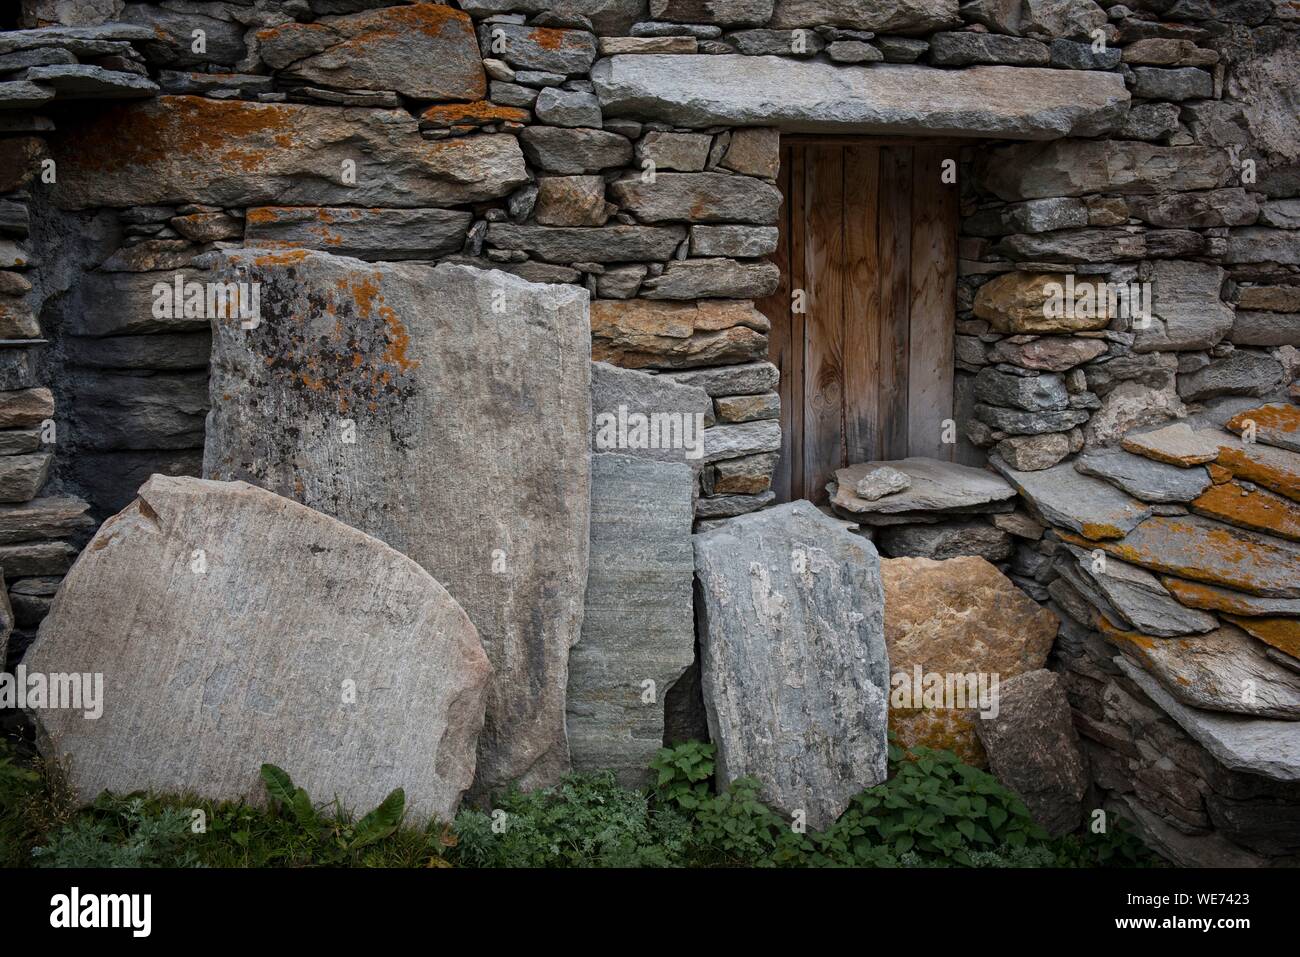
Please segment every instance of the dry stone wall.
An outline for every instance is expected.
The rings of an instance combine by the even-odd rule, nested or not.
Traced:
[[[1243,650],[1224,661],[1285,691],[1294,670],[1295,447],[1291,411],[1300,363],[1300,135],[1295,89],[1300,62],[1295,6],[1280,2],[840,0],[470,0],[457,4],[322,0],[233,0],[217,3],[25,0],[0,42],[0,548],[15,631],[9,658],[22,652],[93,525],[129,502],[149,474],[199,474],[209,379],[209,316],[161,306],[157,285],[204,280],[205,253],[243,247],[270,258],[324,250],[361,278],[372,263],[451,263],[496,269],[533,282],[579,284],[590,294],[591,358],[637,372],[604,393],[635,412],[677,395],[672,411],[704,416],[702,451],[691,465],[695,518],[711,523],[769,506],[780,435],[776,368],[767,362],[768,321],[752,304],[777,288],[778,128],[956,135],[962,207],[956,337],[959,462],[995,466],[1011,492],[966,508],[920,509],[870,527],[883,555],[936,557],[981,554],[1063,618],[1055,655],[1101,791],[1175,858],[1281,859],[1297,854],[1296,796],[1286,763],[1248,743],[1294,725],[1261,713],[1225,729],[1204,705],[1168,696],[1179,670],[1139,642],[1213,634]],[[368,348],[400,351],[401,335],[379,328]],[[1255,442],[1224,426],[1250,411]],[[616,430],[610,452],[643,455]],[[1191,419],[1191,434],[1143,436]],[[1248,558],[1225,561],[1225,540]]]

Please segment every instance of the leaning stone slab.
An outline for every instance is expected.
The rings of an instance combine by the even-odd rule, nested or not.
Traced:
[[[1013,469],[996,456],[990,456],[990,464],[1009,481],[1037,513],[1051,525],[1070,529],[1090,539],[1113,539],[1122,537],[1151,515],[1149,507],[1125,494],[1110,484],[1080,473],[1069,463],[1038,471],[1020,471]]]
[[[107,789],[121,794],[141,789],[258,803],[265,798],[258,767],[265,761],[282,767],[318,801],[336,797],[350,810],[367,811],[400,786],[414,818],[450,820],[472,778],[490,668],[474,626],[448,592],[419,565],[368,535],[285,498],[249,485],[155,475],[141,488],[138,499],[104,524],[67,576],[24,662],[29,672],[103,674],[102,716],[87,721],[82,710],[36,709],[44,754],[55,760],[70,759],[71,784],[82,802]]]
[[[59,137],[51,146],[60,171],[53,199],[63,208],[184,203],[218,204],[229,208],[264,204],[387,207],[423,207],[469,203],[505,196],[527,182],[523,155],[514,136],[490,135],[428,142],[420,137],[417,119],[404,111],[263,103],[184,96],[164,96],[129,105],[114,105]],[[345,160],[355,164],[355,184],[344,182]]]
[[[1213,615],[1184,606],[1174,599],[1156,577],[1146,570],[1113,557],[1089,552],[1074,545],[1063,545],[1075,559],[1078,575],[1101,595],[1110,608],[1123,619],[1119,624],[1128,624],[1143,633],[1162,637],[1209,632],[1219,625]]]
[[[1196,581],[1190,581],[1167,575],[1161,575],[1161,582],[1178,601],[1187,607],[1247,616],[1289,616],[1300,617],[1300,598],[1271,598],[1258,596],[1231,589]]]
[[[1011,678],[1000,685],[998,716],[977,721],[974,726],[988,757],[990,771],[1024,800],[1033,818],[1054,836],[1074,831],[1083,820],[1083,800],[1089,781],[1066,692],[1059,678],[1052,671],[1038,669]]]
[[[581,639],[570,653],[567,699],[567,730],[575,771],[612,769],[626,787],[645,786],[651,760],[665,740],[664,698],[694,659],[695,636],[692,600],[694,561],[691,540],[695,480],[692,471],[682,463],[659,462],[620,454],[599,453],[592,457],[590,562]]]
[[[1195,431],[1186,423],[1176,423],[1150,431],[1126,434],[1121,443],[1124,449],[1155,461],[1185,468],[1214,461],[1219,456],[1219,444],[1210,434],[1203,431]]]
[[[1015,498],[1015,490],[999,477],[986,470],[922,457],[912,457],[901,460],[866,463],[836,470],[835,479],[838,486],[833,499],[835,505],[852,513],[901,513],[915,511],[969,510],[986,506],[992,511],[998,503]],[[906,489],[872,500],[861,498],[855,493],[858,483],[882,467],[888,467],[906,475],[911,483]]]
[[[1145,502],[1166,503],[1190,502],[1211,486],[1211,480],[1206,469],[1198,466],[1183,468],[1131,453],[1122,449],[1096,449],[1087,451],[1074,460],[1074,468],[1081,473],[1104,479],[1130,495]]]
[[[1245,592],[1265,598],[1300,598],[1300,580],[1294,572],[1300,559],[1300,546],[1196,516],[1150,517],[1118,541],[1090,541],[1062,532],[1062,538],[1088,550],[1097,547],[1124,560],[1158,572]]]
[[[1020,139],[1046,139],[1070,135],[1094,135],[1119,125],[1130,99],[1118,74],[980,65],[958,71],[918,65],[882,64],[860,67],[771,56],[705,55],[621,55],[599,61],[591,73],[605,116],[661,121],[692,129],[717,125],[776,126],[787,132],[989,135]]]
[[[278,248],[317,248],[332,254],[371,260],[395,261],[413,259],[432,259],[461,250],[472,218],[470,212],[439,209],[390,209],[335,207],[263,206],[250,209],[246,213],[244,239],[247,246]]]
[[[1114,660],[1117,666],[1163,711],[1228,769],[1257,774],[1278,781],[1300,781],[1300,722],[1212,712],[1186,706],[1178,701],[1154,678],[1136,665],[1118,655]]]
[[[564,716],[568,653],[580,634],[588,549],[590,370],[586,292],[574,287],[533,284],[513,276],[459,265],[369,264],[320,252],[226,251],[216,279],[261,282],[262,323],[247,331],[238,320],[214,321],[211,399],[204,455],[205,476],[250,480],[324,511],[406,553],[442,582],[473,619],[495,669],[479,751],[475,797],[514,780],[526,787],[553,784],[570,767]]]
[[[839,817],[855,794],[885,779],[888,666],[885,644],[879,560],[873,546],[803,500],[735,518],[695,538],[702,679],[710,736],[718,747],[718,781],[721,786],[745,775],[759,779],[764,800],[786,815],[804,811],[808,828],[822,829]]]

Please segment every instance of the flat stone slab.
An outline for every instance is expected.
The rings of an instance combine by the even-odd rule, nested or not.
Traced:
[[[821,829],[836,820],[856,793],[885,779],[888,672],[879,559],[872,545],[804,500],[741,516],[694,537],[702,683],[711,739],[717,746],[717,775],[720,786],[747,775],[761,782],[763,800],[786,815],[804,811],[808,828]]]
[[[669,691],[695,659],[695,635],[692,597],[694,562],[691,535],[695,478],[686,464],[654,461],[619,454],[599,453],[592,456],[590,561],[581,641],[570,651],[567,702],[567,731],[575,771],[613,770],[626,787],[646,786],[651,761],[665,740],[664,702]]]
[[[1123,618],[1117,624],[1127,624],[1144,633],[1164,637],[1207,632],[1216,628],[1218,623],[1214,616],[1180,604],[1151,572],[1108,555],[1099,556],[1073,545],[1064,544],[1076,561],[1078,572],[1091,587],[1096,589],[1114,611]]]
[[[1121,443],[1124,449],[1158,462],[1184,467],[1213,462],[1219,456],[1219,442],[1201,430],[1195,430],[1186,423],[1175,423],[1155,430],[1126,434]]]
[[[244,242],[248,246],[275,248],[317,248],[332,254],[370,260],[393,261],[415,259],[432,259],[461,250],[472,218],[469,212],[440,209],[367,209],[343,207],[262,206],[248,209],[245,220]]]
[[[1228,769],[1263,775],[1274,780],[1291,782],[1300,781],[1300,722],[1225,714],[1192,708],[1180,703],[1153,677],[1119,655],[1113,661],[1153,701],[1186,732],[1203,746]]]
[[[88,721],[79,709],[35,709],[45,756],[70,760],[70,782],[82,802],[106,789],[122,794],[141,789],[261,803],[266,799],[258,768],[266,761],[282,767],[318,801],[338,798],[346,808],[364,813],[402,786],[414,820],[450,820],[472,778],[490,668],[474,626],[458,603],[419,565],[376,539],[309,508],[250,485],[154,475],[140,490],[138,499],[104,524],[72,568],[23,663],[30,672],[103,674],[102,715]]]
[[[589,495],[590,342],[586,292],[574,286],[532,284],[512,275],[459,265],[371,264],[317,252],[235,250],[224,253],[213,275],[222,281],[261,282],[261,323],[249,331],[237,320],[214,320],[209,414],[204,457],[205,476],[250,480],[333,515],[406,553],[442,582],[475,622],[493,668],[474,797],[512,781],[527,787],[554,784],[570,766],[564,723],[569,649],[579,638],[587,570]]]
[[[1063,538],[1089,550],[1098,547],[1124,560],[1158,572],[1269,598],[1300,598],[1300,580],[1295,573],[1300,561],[1300,546],[1196,516],[1158,516],[1146,520],[1118,541],[1089,541],[1062,534]]]
[[[998,476],[986,470],[923,457],[911,457],[906,459],[858,464],[836,470],[835,479],[837,487],[833,497],[833,505],[852,513],[877,513],[886,514],[917,511],[969,510],[992,505],[1015,497],[1016,491]],[[858,483],[882,467],[889,467],[907,476],[911,485],[906,489],[871,501],[855,494]]]
[[[1190,503],[1192,512],[1230,524],[1294,541],[1300,542],[1300,504],[1254,485],[1230,481],[1210,486],[1203,494]]]
[[[1069,462],[1038,471],[1020,471],[1013,469],[995,455],[990,457],[989,464],[999,471],[1047,522],[1055,526],[1070,529],[1092,540],[1121,538],[1152,515],[1150,508],[1106,482],[1080,473]]]
[[[1300,407],[1285,403],[1271,403],[1252,409],[1246,410],[1235,415],[1226,422],[1225,429],[1239,435],[1252,429],[1256,441],[1294,452],[1300,452]]]
[[[682,384],[667,377],[619,367],[603,362],[592,362],[592,452],[613,453],[670,462],[685,463],[697,472],[703,467],[705,448],[705,430],[713,418],[713,401],[702,388]]]
[[[1204,492],[1211,484],[1210,476],[1204,467],[1180,467],[1161,462],[1120,449],[1111,448],[1086,451],[1074,460],[1073,465],[1080,473],[1103,479],[1132,496],[1146,502],[1163,503],[1182,503],[1191,501]]]
[[[159,87],[146,76],[104,68],[88,64],[59,64],[32,67],[27,72],[27,80],[53,88],[60,99],[136,98],[153,96],[159,92]]]
[[[1198,581],[1190,581],[1167,575],[1161,575],[1161,582],[1178,601],[1187,607],[1250,616],[1300,616],[1300,598],[1271,598],[1254,595]]]
[[[950,70],[918,65],[880,64],[862,67],[770,56],[650,54],[613,56],[597,63],[590,72],[605,116],[655,120],[693,129],[717,125],[778,127],[785,132],[860,133],[992,136],[1031,140],[1100,133],[1119,124],[1131,99],[1119,74],[995,66]]]

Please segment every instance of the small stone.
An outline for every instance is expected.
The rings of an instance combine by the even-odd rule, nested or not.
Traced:
[[[600,175],[584,176],[544,176],[537,179],[538,193],[534,213],[537,223],[546,226],[603,226],[609,215],[609,206],[605,200],[605,181]]]
[[[854,490],[858,497],[867,501],[875,501],[885,496],[911,488],[912,480],[907,474],[889,466],[881,466],[868,472],[855,483]]]
[[[1080,473],[1102,478],[1131,495],[1146,502],[1183,503],[1191,501],[1203,493],[1211,483],[1208,471],[1198,467],[1181,467],[1119,449],[1094,449],[1083,453],[1073,464]]]
[[[636,146],[636,157],[644,163],[647,159],[654,163],[656,169],[696,172],[703,171],[707,162],[713,137],[704,134],[651,131]]]
[[[731,225],[693,225],[690,229],[691,252],[692,256],[711,257],[758,258],[775,254],[779,239],[778,227]]]
[[[855,64],[880,61],[884,59],[883,54],[875,47],[869,43],[857,40],[836,40],[827,45],[825,49],[826,54],[835,63]]]
[[[736,423],[778,418],[780,411],[780,398],[775,392],[752,396],[736,396],[720,397],[714,402],[719,423]]]
[[[595,173],[607,168],[625,166],[633,159],[632,143],[624,137],[607,131],[594,129],[572,129],[549,127],[528,127],[520,136],[520,144],[529,161],[547,172],[561,174]]]
[[[595,96],[591,93],[550,88],[546,88],[540,92],[535,102],[534,110],[539,120],[552,126],[569,127],[600,127],[602,123],[602,115],[600,105]]]
[[[920,557],[938,560],[943,560],[964,556],[976,556],[992,562],[1006,561],[1014,549],[1009,533],[988,524],[972,521],[915,525],[893,525],[879,529],[877,536],[878,545],[882,553],[891,557]]]
[[[1025,471],[1038,471],[1051,468],[1071,453],[1069,438],[1061,433],[1054,432],[1036,435],[1020,435],[1010,436],[998,442],[994,451],[1014,469]]]

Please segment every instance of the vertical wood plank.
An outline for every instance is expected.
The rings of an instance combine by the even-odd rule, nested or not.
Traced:
[[[795,436],[791,411],[796,398],[791,394],[792,366],[802,360],[802,342],[794,340],[791,315],[790,232],[791,218],[790,161],[791,147],[783,146],[780,152],[780,168],[777,181],[783,200],[778,222],[779,234],[777,250],[770,260],[780,269],[780,285],[774,293],[756,302],[756,307],[772,322],[769,337],[769,359],[779,370],[780,421],[782,432],[782,449],[773,477],[772,488],[779,503],[791,500],[790,444]],[[800,395],[796,401],[803,402]]]
[[[804,390],[805,368],[806,313],[790,310],[790,336],[791,346],[789,394],[789,436],[783,435],[783,455],[787,460],[790,477],[790,496],[792,500],[804,498],[804,434],[805,412]],[[788,261],[790,291],[806,290],[806,251],[807,239],[806,208],[807,148],[799,144],[790,150],[790,191],[787,202],[790,222]]]
[[[878,238],[879,148],[855,145],[844,148],[844,198],[843,233],[844,237],[843,360],[845,458],[849,464],[878,460],[882,453],[878,421],[878,394],[880,371],[880,268]]]
[[[878,211],[880,276],[879,285],[879,327],[878,434],[880,438],[880,459],[906,458],[908,445],[908,355],[910,342],[912,171],[912,149],[908,147],[885,147],[880,150]]]
[[[911,342],[908,360],[908,454],[951,460],[957,445],[942,442],[943,423],[953,416],[953,393],[955,320],[957,184],[941,182],[942,161],[958,158],[955,147],[918,146],[914,151],[912,200],[911,301]]]
[[[826,485],[833,477],[834,470],[844,464],[843,415],[843,150],[842,146],[814,146],[807,148],[805,275],[808,303],[806,320],[804,376],[804,496],[816,503],[827,501]]]

